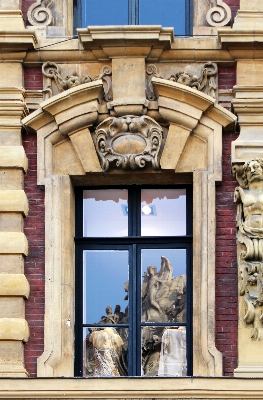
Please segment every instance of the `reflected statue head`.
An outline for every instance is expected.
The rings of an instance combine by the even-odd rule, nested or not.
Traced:
[[[106,310],[106,314],[112,314],[112,307],[111,306],[107,306]]]
[[[245,162],[243,169],[243,173],[242,177],[244,184],[244,185],[248,190],[250,183],[251,183],[255,181],[263,180],[263,159],[256,158]]]
[[[147,271],[150,276],[152,276],[156,274],[157,270],[155,266],[151,265],[149,267],[148,265]]]

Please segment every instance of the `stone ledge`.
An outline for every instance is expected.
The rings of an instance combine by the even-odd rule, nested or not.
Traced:
[[[28,255],[28,242],[26,237],[24,233],[18,232],[0,232],[0,254],[22,254],[26,256]]]
[[[146,378],[136,377],[134,378],[80,378],[76,379],[72,378],[37,378],[28,380],[21,378],[1,378],[0,381],[1,386],[0,399],[69,399],[73,400],[84,399],[140,399],[144,398],[173,399],[205,399],[209,400],[214,399],[237,399],[235,400],[253,399],[257,400],[263,397],[263,380],[258,378],[200,378],[196,377],[174,378]]]
[[[28,202],[27,197],[24,191],[25,190],[0,190],[0,212],[17,212],[21,213],[25,216],[29,215],[28,214]]]

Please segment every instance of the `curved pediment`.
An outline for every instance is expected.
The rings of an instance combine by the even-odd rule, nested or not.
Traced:
[[[127,117],[131,109],[131,101],[123,100],[121,117],[109,111],[106,103],[103,99],[103,82],[99,80],[72,88],[41,103],[40,108],[22,121],[25,127],[36,131],[38,136],[38,174],[39,184],[44,184],[43,180],[49,174],[68,175],[84,175],[90,172],[97,173],[105,170],[102,156],[93,133],[102,122],[112,117],[117,125]],[[172,170],[176,172],[192,172],[196,170],[207,170],[215,173],[216,180],[221,180],[221,140],[222,128],[234,122],[237,118],[231,113],[217,104],[213,98],[197,90],[178,83],[158,78],[153,78],[152,82],[157,100],[152,102],[145,100],[146,108],[146,115],[133,117],[139,120],[146,119],[143,123],[147,125],[147,118],[157,125],[160,132],[165,131],[159,137],[158,154],[155,158],[154,169],[167,170]],[[107,139],[107,149],[108,159],[115,159],[112,155],[116,152],[117,144],[121,139],[111,145],[112,141]],[[138,144],[143,141],[143,135],[135,129],[130,140]],[[150,143],[147,138],[140,154],[143,159],[149,149]],[[123,157],[129,158],[128,146],[123,146],[121,152]],[[114,161],[112,170],[117,169],[122,163]],[[127,105],[127,116],[124,112]]]

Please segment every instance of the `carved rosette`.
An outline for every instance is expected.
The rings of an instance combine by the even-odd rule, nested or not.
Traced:
[[[111,117],[103,121],[97,128],[93,136],[95,147],[104,171],[108,171],[112,167],[135,170],[143,168],[148,165],[155,169],[159,169],[159,157],[163,136],[162,127],[151,118],[146,116],[137,117],[135,116],[126,116],[121,118]]]
[[[240,165],[234,166],[233,171],[237,175],[237,179],[241,185],[235,191],[235,201],[237,205],[237,216],[236,220],[237,224],[237,247],[239,278],[239,294],[244,298],[245,308],[243,319],[248,326],[251,326],[251,340],[259,340],[263,339],[263,159],[254,159],[246,162],[243,167]]]
[[[31,25],[36,26],[42,26],[44,27],[52,24],[53,22],[53,17],[52,12],[51,10],[54,4],[54,0],[37,0],[36,3],[32,4],[29,8],[27,14],[28,19]]]
[[[231,18],[231,11],[230,7],[221,0],[216,0],[216,6],[214,6],[214,1],[209,0],[212,6],[207,13],[206,17],[207,21],[210,26],[219,27],[225,26],[226,25],[230,22]]]

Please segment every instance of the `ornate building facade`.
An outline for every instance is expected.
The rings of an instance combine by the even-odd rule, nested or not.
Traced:
[[[100,25],[84,27],[77,24],[81,2],[58,0],[0,0],[0,272],[0,399],[156,398],[165,399],[211,398],[256,399],[263,397],[262,315],[263,297],[262,241],[263,223],[263,167],[262,110],[263,88],[259,80],[263,64],[263,4],[261,0],[195,0],[186,7],[190,35],[176,36],[173,28],[159,25]],[[129,1],[129,7],[139,7],[139,1]]]

